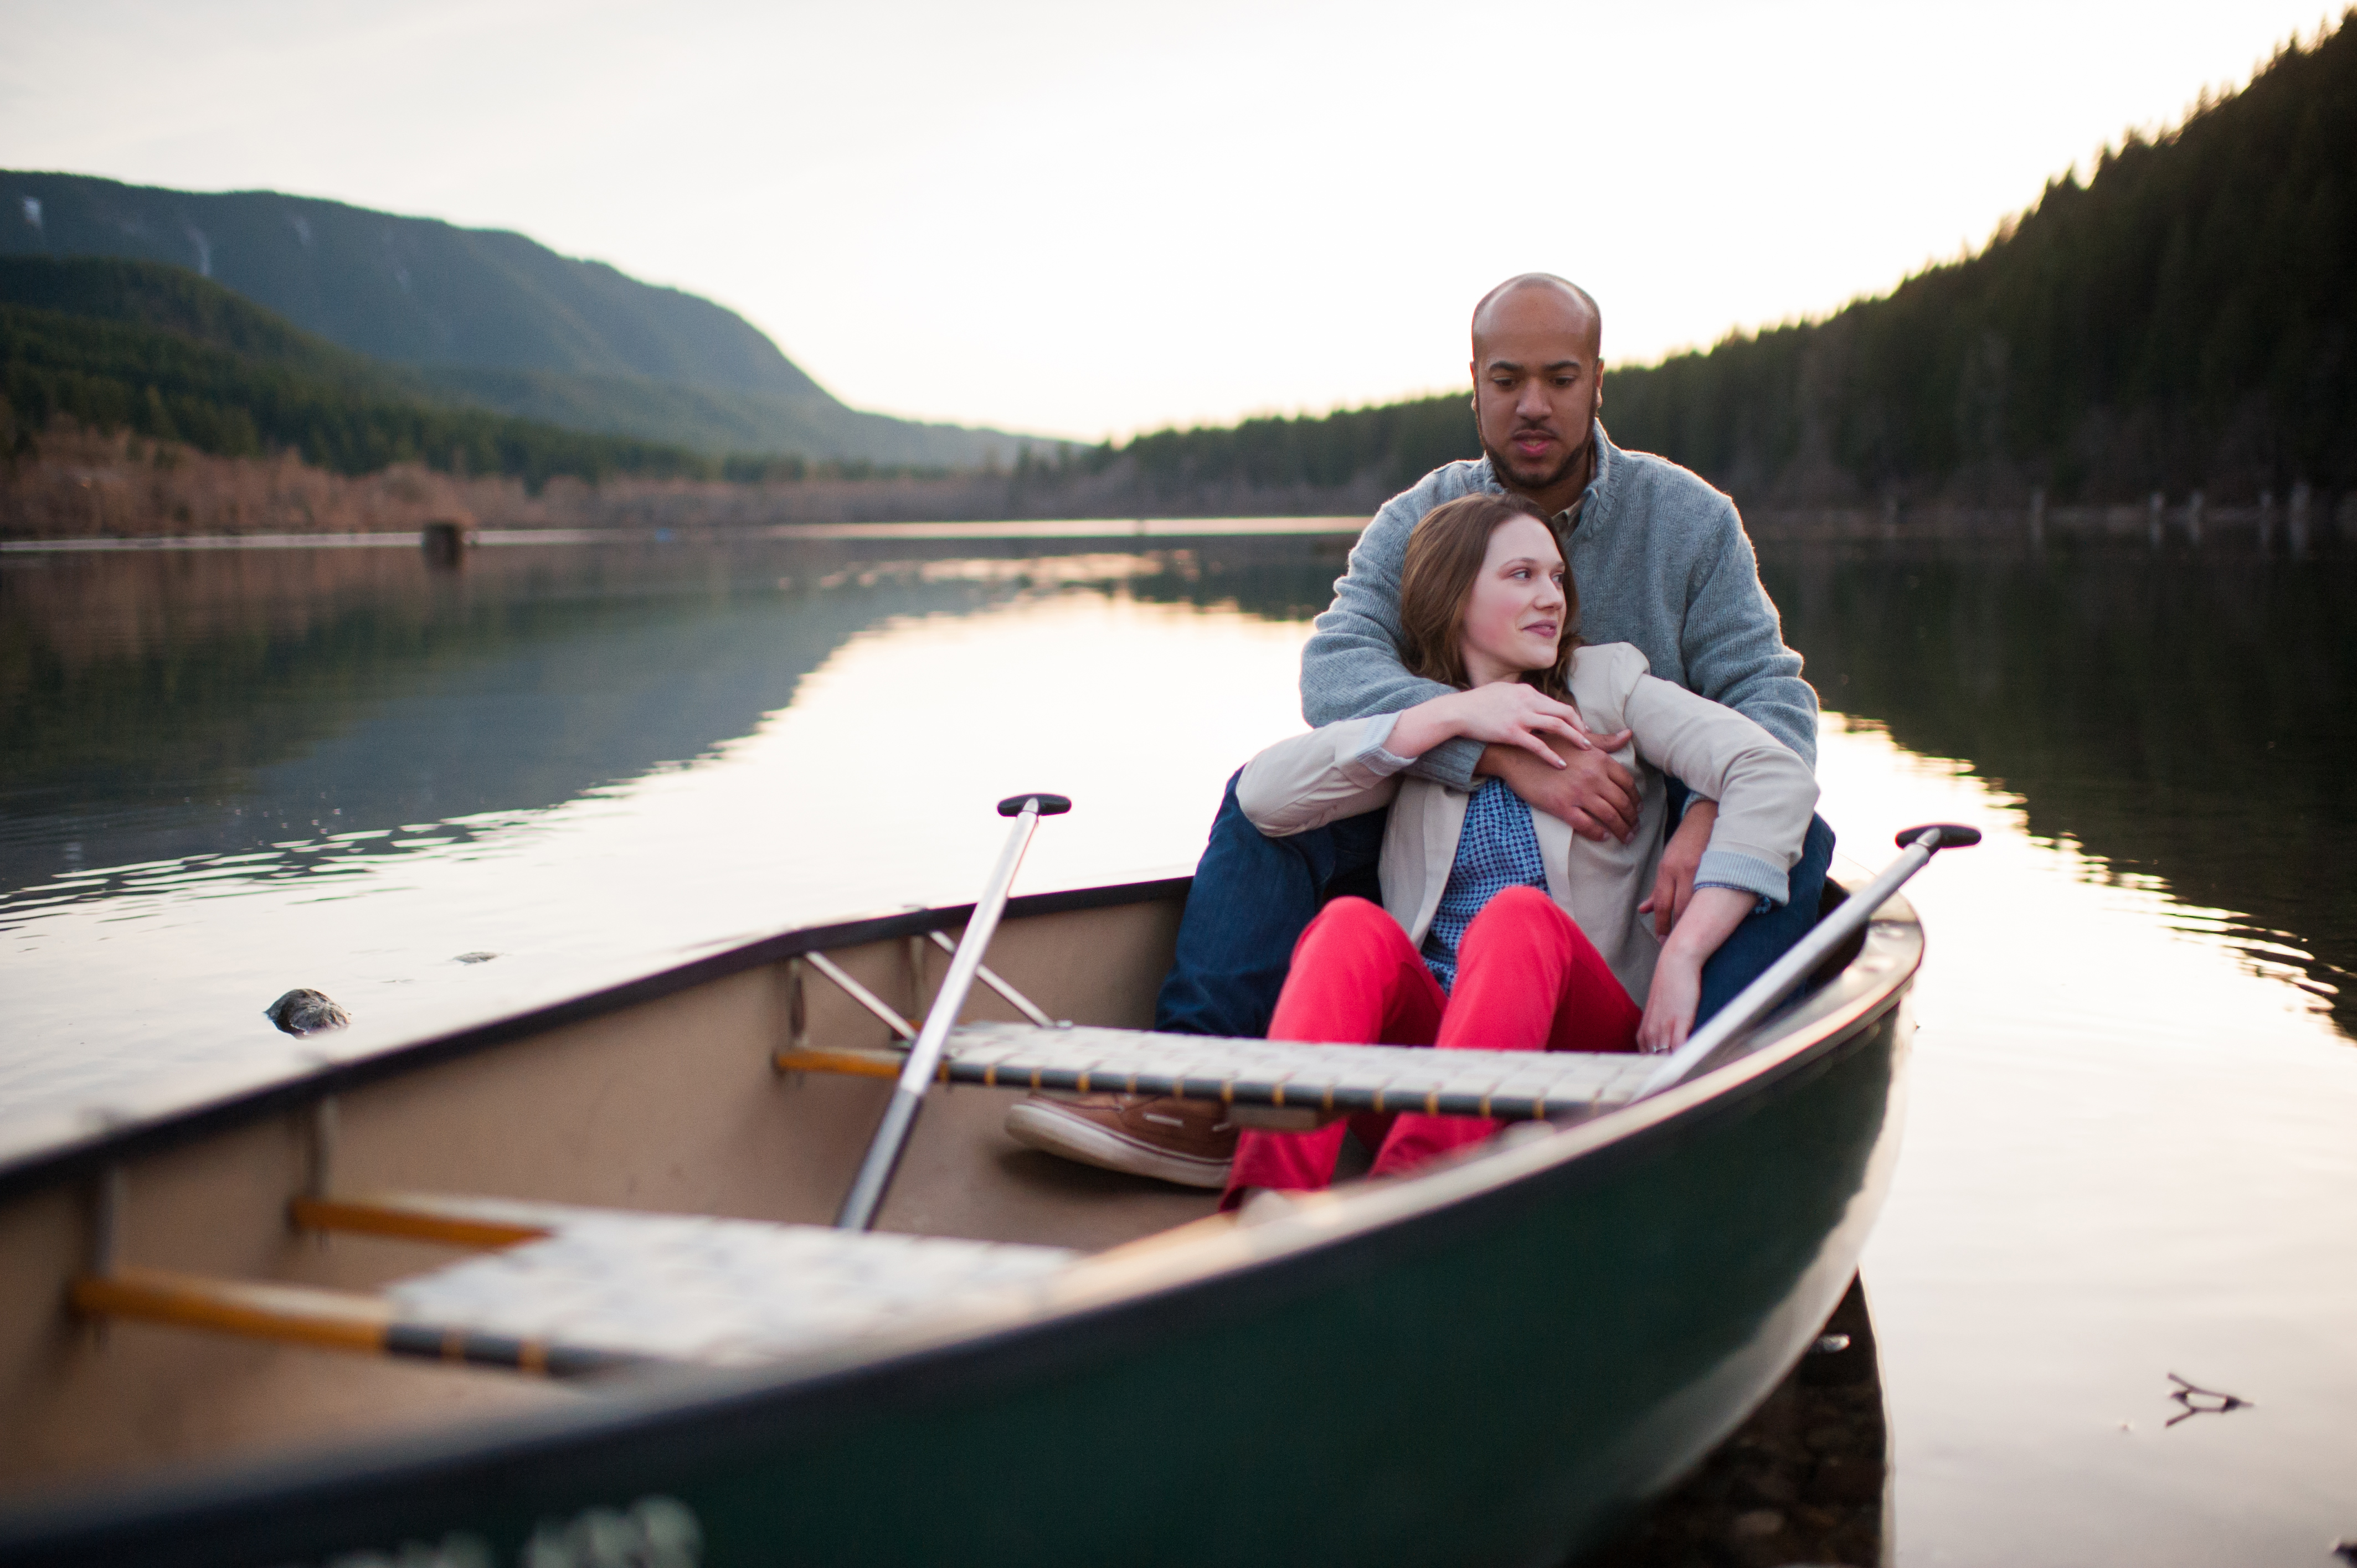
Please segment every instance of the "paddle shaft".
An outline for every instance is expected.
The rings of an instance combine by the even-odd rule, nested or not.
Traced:
[[[1643,1099],[1681,1082],[1729,1041],[1764,1018],[1835,950],[1865,927],[1878,909],[1943,847],[1963,847],[1978,841],[1978,832],[1947,825],[1929,825],[1900,835],[1905,850],[1866,888],[1847,898],[1833,916],[1824,918],[1663,1060],[1635,1098]]]
[[[869,1230],[895,1172],[928,1088],[938,1069],[949,1031],[953,1027],[1007,900],[1009,890],[1040,815],[1041,799],[1033,797],[1024,800],[996,867],[955,950],[942,986],[909,1053],[880,1124],[834,1223],[839,1229]]]

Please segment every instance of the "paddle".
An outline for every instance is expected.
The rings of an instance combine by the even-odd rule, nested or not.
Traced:
[[[954,1025],[1007,900],[1010,886],[1040,816],[1069,812],[1071,801],[1060,794],[1033,793],[1010,797],[997,803],[998,814],[1017,820],[993,875],[954,952],[941,989],[910,1050],[882,1120],[835,1221],[837,1228],[863,1230],[870,1228],[895,1171],[928,1087],[937,1072],[948,1034]]]
[[[1831,917],[1827,917],[1663,1060],[1635,1098],[1643,1099],[1681,1082],[1729,1041],[1761,1020],[1845,941],[1860,930],[1884,903],[1941,849],[1970,846],[1981,842],[1979,830],[1961,824],[1927,824],[1902,831],[1895,839],[1903,853],[1863,890],[1850,896]]]

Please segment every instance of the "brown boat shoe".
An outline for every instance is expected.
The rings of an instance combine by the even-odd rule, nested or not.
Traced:
[[[1006,1133],[1027,1145],[1083,1164],[1190,1187],[1218,1188],[1226,1184],[1237,1140],[1237,1127],[1224,1104],[1215,1101],[1111,1093],[1062,1097],[1032,1093],[1011,1109],[1006,1122]]]

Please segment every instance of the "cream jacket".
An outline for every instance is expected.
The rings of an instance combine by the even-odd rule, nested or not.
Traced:
[[[1598,734],[1630,728],[1633,740],[1616,756],[1640,780],[1641,802],[1637,830],[1629,844],[1581,839],[1561,820],[1543,811],[1531,812],[1551,897],[1580,926],[1637,1004],[1646,999],[1660,950],[1650,918],[1636,911],[1651,890],[1663,847],[1667,773],[1720,807],[1698,880],[1745,886],[1781,901],[1819,794],[1809,766],[1757,723],[1650,673],[1645,657],[1626,642],[1581,648],[1575,653],[1569,689],[1585,724]],[[1389,804],[1391,809],[1379,866],[1384,907],[1420,948],[1453,867],[1470,794],[1453,787],[1399,773],[1383,746],[1394,715],[1335,723],[1268,747],[1247,764],[1238,783],[1238,803],[1250,820],[1269,837],[1287,836]]]

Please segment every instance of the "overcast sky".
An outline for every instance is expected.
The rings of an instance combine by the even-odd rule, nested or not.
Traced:
[[[1538,267],[1581,279],[1604,303],[1608,360],[1632,364],[1744,328],[1822,311],[1977,244],[2053,177],[2133,127],[2169,124],[2206,88],[2238,84],[2284,39],[2335,14],[2312,0],[2039,0],[1593,4],[612,4],[596,0],[413,0],[395,5],[257,0],[0,0],[0,166],[74,171],[194,189],[272,188],[522,233],[737,308],[840,397],[882,411],[1089,438],[1265,411],[1318,411],[1464,384],[1469,307],[1501,275]]]

